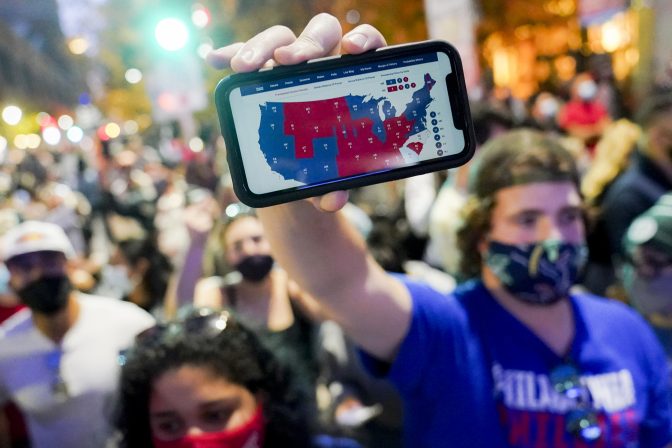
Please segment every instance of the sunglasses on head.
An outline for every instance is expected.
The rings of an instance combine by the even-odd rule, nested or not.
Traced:
[[[577,403],[577,407],[569,411],[566,415],[566,421],[565,430],[572,435],[587,442],[597,441],[602,436],[602,430],[599,425],[597,417],[597,411],[592,404],[592,398],[590,392],[586,386],[581,382],[578,368],[570,362],[566,362],[553,368],[549,375],[550,381],[555,391],[561,395]]]
[[[135,338],[135,348],[142,347],[153,347],[165,342],[177,336],[185,334],[213,338],[235,324],[234,320],[228,311],[218,311],[207,308],[197,308],[189,310],[173,321],[159,323],[139,333]],[[123,350],[118,357],[119,364],[123,366],[126,362],[128,358],[129,350]]]
[[[255,209],[252,208],[242,203],[234,203],[230,204],[224,209],[223,216],[224,222],[229,221],[241,216],[255,216]]]

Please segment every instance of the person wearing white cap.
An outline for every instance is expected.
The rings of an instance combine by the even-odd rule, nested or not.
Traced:
[[[0,246],[0,254],[10,273],[9,285],[27,308],[13,316],[0,327],[0,404],[12,400],[24,414],[33,448],[104,448],[111,435],[109,416],[117,388],[119,368],[117,360],[118,354],[132,344],[135,335],[154,324],[154,318],[133,304],[82,294],[74,289],[68,276],[70,270],[68,260],[74,256],[74,250],[64,231],[58,225],[30,220],[12,228],[4,237]],[[0,447],[6,433],[0,421]]]

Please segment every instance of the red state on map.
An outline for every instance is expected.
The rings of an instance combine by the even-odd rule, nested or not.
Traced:
[[[421,152],[423,148],[423,143],[419,142],[413,142],[408,145],[409,148],[419,155]]]
[[[410,120],[402,116],[389,118],[382,122],[387,134],[384,142],[372,132],[373,120],[366,118],[352,119],[347,102],[344,98],[331,99],[307,102],[285,103],[283,108],[284,114],[284,133],[294,137],[295,157],[300,160],[316,156],[312,141],[316,138],[336,138],[338,150],[336,158],[339,176],[350,176],[365,172],[385,169],[403,165],[404,161],[400,151],[412,130],[415,120]],[[423,147],[411,148],[418,153]],[[335,127],[325,123],[336,123]]]

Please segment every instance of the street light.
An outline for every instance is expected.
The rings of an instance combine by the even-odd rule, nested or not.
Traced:
[[[159,45],[164,49],[168,51],[177,51],[183,48],[186,44],[189,38],[189,32],[184,22],[175,18],[167,18],[158,22],[155,28],[155,37]]]

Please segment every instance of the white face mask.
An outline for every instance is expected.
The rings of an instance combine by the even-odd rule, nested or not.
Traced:
[[[577,90],[578,96],[585,101],[589,101],[595,98],[597,91],[597,86],[595,82],[591,81],[584,81],[579,84]]]
[[[102,295],[120,299],[125,297],[133,291],[137,285],[137,282],[134,282],[126,266],[122,265],[107,265],[102,268],[101,283],[98,293]]]
[[[551,98],[546,98],[541,100],[539,104],[539,112],[546,118],[551,118],[555,117],[559,109],[558,103],[555,99]]]

